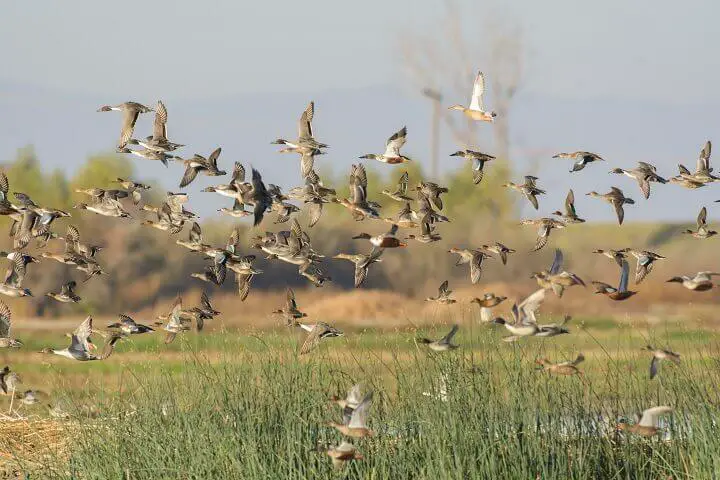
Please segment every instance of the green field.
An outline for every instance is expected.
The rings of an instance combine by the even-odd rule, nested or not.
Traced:
[[[46,405],[22,406],[17,413],[27,419],[1,422],[6,430],[1,444],[5,470],[33,472],[32,478],[260,478],[460,478],[711,478],[720,470],[717,407],[720,401],[718,364],[719,350],[714,334],[673,322],[653,327],[651,337],[645,328],[605,319],[576,319],[571,335],[509,344],[499,341],[505,329],[477,324],[463,325],[456,339],[462,348],[442,354],[431,353],[415,342],[416,335],[441,336],[447,325],[427,330],[347,331],[344,338],[330,339],[309,355],[299,357],[295,354],[302,336],[292,331],[189,333],[168,347],[152,336],[125,341],[108,361],[83,363],[33,353],[50,342],[58,343],[58,335],[35,335],[25,349],[4,354],[4,360],[17,367],[26,387],[47,390],[50,403],[66,405],[71,419],[49,421]],[[341,435],[326,424],[340,419],[340,409],[329,401],[330,395],[343,395],[355,381],[376,392],[368,420],[377,436],[354,441],[365,458],[335,471],[324,450],[341,442]],[[635,422],[634,414],[654,405],[668,405],[676,409],[658,437],[649,440],[615,432],[620,418]],[[639,348],[648,343],[669,348],[682,354],[682,366],[664,365],[657,379],[648,380],[649,354]],[[581,376],[561,377],[538,370],[535,360],[544,357],[557,361],[573,359],[579,351],[586,355]],[[32,436],[32,446],[13,441],[13,428],[26,434],[34,428],[51,429],[56,433]],[[445,378],[447,401],[440,399],[441,377]]]

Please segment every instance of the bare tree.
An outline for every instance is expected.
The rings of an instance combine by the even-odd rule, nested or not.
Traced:
[[[484,71],[490,86],[488,103],[498,114],[492,129],[485,128],[483,133],[490,131],[498,158],[508,159],[510,143],[509,118],[512,101],[522,81],[524,58],[523,40],[520,28],[508,19],[498,16],[488,17],[481,28],[474,28],[466,35],[462,13],[453,0],[446,0],[444,16],[437,27],[429,30],[432,34],[408,32],[402,35],[400,46],[402,61],[413,84],[419,90],[429,88],[443,93],[444,99],[469,99],[472,82],[478,68]],[[481,125],[476,122],[445,112],[441,115],[456,142],[468,148],[478,148]]]

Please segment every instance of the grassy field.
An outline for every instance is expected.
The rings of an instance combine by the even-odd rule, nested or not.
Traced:
[[[152,335],[124,341],[106,362],[79,363],[35,353],[43,346],[64,342],[55,332],[37,333],[27,339],[25,349],[4,354],[4,359],[22,376],[25,387],[46,390],[49,403],[64,405],[72,417],[67,420],[49,419],[47,405],[24,406],[18,411],[26,420],[3,421],[0,448],[5,471],[32,471],[37,478],[330,478],[712,478],[720,469],[717,416],[720,346],[713,331],[684,321],[668,320],[652,324],[594,317],[574,319],[570,335],[508,344],[500,341],[505,330],[458,317],[461,329],[456,338],[462,348],[443,354],[433,354],[414,341],[417,336],[441,337],[449,326],[443,323],[379,330],[346,329],[346,337],[325,341],[318,350],[300,358],[295,354],[303,335],[287,329],[214,331],[203,335],[187,334],[168,347]],[[368,420],[377,436],[354,441],[365,458],[335,471],[324,451],[342,439],[326,422],[340,419],[340,409],[328,401],[331,395],[343,395],[355,381],[376,392]],[[648,440],[615,432],[616,423],[656,404],[675,408],[660,437]],[[586,357],[580,377],[557,377],[537,369],[535,360],[544,356],[553,361],[572,359],[581,351]],[[659,378],[648,380],[649,354],[639,349],[649,343],[682,353],[682,366],[663,365]],[[441,399],[441,378],[446,379],[447,399]]]

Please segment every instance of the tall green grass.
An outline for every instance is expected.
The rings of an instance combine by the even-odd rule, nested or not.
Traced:
[[[555,377],[535,369],[535,358],[546,356],[554,360],[571,359],[578,351],[572,340],[532,341],[514,345],[498,343],[494,333],[475,332],[472,350],[461,349],[445,354],[432,354],[412,344],[386,350],[383,339],[373,339],[380,348],[346,348],[356,342],[367,346],[371,339],[329,342],[305,358],[298,358],[287,344],[266,341],[264,348],[251,353],[226,351],[212,363],[190,349],[182,368],[157,366],[150,371],[138,364],[122,369],[122,391],[108,393],[103,418],[85,421],[69,465],[59,466],[58,475],[90,479],[129,478],[136,479],[185,478],[300,479],[369,478],[373,479],[562,478],[714,478],[720,469],[718,411],[720,378],[712,345],[677,339],[676,348],[690,353],[679,368],[664,364],[660,377],[652,381],[647,378],[648,356],[639,351],[640,342],[618,335],[612,347],[600,344],[581,366],[583,377]],[[337,472],[323,451],[341,441],[341,435],[325,423],[341,418],[339,408],[327,401],[331,394],[343,394],[355,381],[376,392],[368,420],[377,437],[353,441],[366,457]],[[676,410],[659,438],[643,439],[615,432],[617,421],[653,405],[668,404]],[[447,379],[447,402],[436,398],[441,375]],[[585,336],[586,348],[595,341]]]

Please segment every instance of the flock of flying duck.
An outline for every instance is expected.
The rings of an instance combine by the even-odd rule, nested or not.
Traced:
[[[449,189],[425,180],[411,188],[408,173],[403,173],[395,190],[381,193],[401,207],[394,217],[382,217],[379,203],[368,198],[367,175],[363,163],[352,164],[349,180],[349,198],[340,198],[334,189],[325,186],[314,168],[315,157],[323,154],[328,145],[315,139],[312,126],[315,110],[312,101],[299,118],[297,139],[277,139],[273,144],[282,145],[281,153],[298,154],[303,184],[284,193],[277,185],[265,184],[259,171],[252,168],[249,182],[243,164],[235,162],[229,182],[203,189],[233,200],[232,206],[218,210],[234,218],[253,217],[253,226],[260,226],[269,211],[275,214],[274,224],[290,223],[290,230],[256,235],[251,246],[264,252],[268,259],[296,265],[300,274],[318,288],[331,279],[321,269],[325,257],[313,249],[310,237],[294,215],[302,209],[289,200],[301,203],[308,215],[308,229],[320,222],[325,204],[334,203],[344,206],[356,221],[368,219],[391,224],[388,230],[378,234],[361,232],[353,238],[370,242],[368,253],[334,255],[354,265],[354,287],[361,287],[374,263],[379,262],[386,249],[406,247],[409,241],[429,243],[441,240],[439,225],[450,220],[443,213],[443,196]],[[119,177],[114,187],[90,187],[76,190],[90,197],[88,203],[78,203],[75,208],[108,217],[131,218],[127,201],[152,216],[141,224],[175,235],[181,232],[186,224],[191,224],[187,240],[179,239],[177,244],[209,259],[205,270],[191,276],[220,286],[232,270],[242,301],[249,295],[252,278],[263,272],[253,266],[255,255],[240,255],[238,230],[234,230],[227,244],[215,247],[205,243],[195,214],[185,208],[189,194],[169,192],[161,206],[139,205],[147,185]],[[68,225],[64,238],[50,230],[57,219],[71,216],[68,212],[35,204],[25,193],[12,192],[17,203],[11,203],[8,177],[0,173],[0,214],[12,217],[13,251],[2,253],[12,264],[0,289],[0,293],[14,298],[33,295],[23,284],[27,267],[39,259],[23,251],[35,239],[42,249],[53,239],[65,242],[62,253],[42,252],[41,257],[63,263],[85,273],[87,280],[105,273],[97,259],[102,247],[84,243],[76,226]],[[196,154],[186,159],[173,154],[184,145],[170,141],[167,136],[168,111],[160,100],[154,109],[135,102],[100,107],[99,112],[118,111],[123,115],[117,151],[165,164],[180,163],[185,168],[178,187],[187,188],[199,175],[226,176],[217,164],[222,151],[219,147],[206,157]],[[549,290],[561,298],[565,289],[586,284],[580,277],[562,268],[563,254],[557,249],[551,267],[533,275],[541,289],[510,309],[511,319],[495,317],[491,311],[507,298],[488,293],[471,301],[479,306],[482,320],[503,325],[511,333],[504,341],[516,341],[525,337],[549,337],[569,333],[564,324],[538,325],[535,315]],[[152,332],[155,328],[137,323],[128,315],[120,315],[118,322],[108,325],[109,333],[94,329],[90,316],[70,336],[70,346],[60,349],[45,348],[46,352],[81,361],[102,360],[110,356],[117,341],[127,336]],[[718,180],[710,166],[711,145],[708,141],[700,153],[694,173],[681,164],[678,175],[666,181],[653,165],[641,161],[635,169],[613,168],[612,173],[635,179],[644,198],[650,198],[651,184],[674,183],[693,190]],[[621,302],[637,293],[629,290],[629,256],[636,258],[635,283],[640,284],[663,256],[651,251],[628,249],[594,251],[616,262],[620,272],[618,287],[594,280],[595,292]],[[204,292],[198,306],[184,308],[179,295],[168,314],[159,316],[154,326],[163,326],[166,344],[195,324],[197,330],[218,314]],[[333,398],[343,408],[344,422],[331,424],[345,436],[359,438],[374,434],[365,423],[373,392],[361,396],[358,384],[343,398]],[[300,322],[307,315],[299,310],[293,291],[288,288],[286,304],[274,313],[308,333],[299,354],[311,352],[323,339],[344,335],[340,330],[322,321],[312,324]],[[555,211],[551,216],[521,221],[538,228],[534,252],[546,246],[552,231],[585,222],[576,212],[574,192],[569,190],[563,211]],[[451,248],[448,252],[459,255],[457,265],[468,264],[472,284],[479,282],[484,259],[496,256],[505,264],[515,251],[499,242],[472,249]],[[458,105],[450,106],[471,120],[493,122],[496,114],[484,107],[485,78],[481,72],[477,74],[469,107]],[[367,153],[359,158],[394,165],[412,161],[400,152],[407,139],[406,127],[389,136],[382,153]],[[613,186],[608,193],[587,193],[612,205],[619,224],[623,224],[625,207],[636,203],[619,188]],[[657,434],[657,416],[671,411],[667,406],[648,409],[639,423],[620,427],[644,435]],[[537,211],[543,191],[538,185],[539,178],[525,175],[524,182],[504,184],[524,196]],[[472,181],[481,184],[485,165],[496,157],[468,149],[451,154],[473,162]],[[693,276],[672,277],[668,282],[676,282],[693,291],[712,289],[714,272],[700,272]],[[22,343],[10,335],[11,310],[0,301],[0,347],[21,347]],[[573,174],[605,159],[592,152],[578,151],[555,154],[554,158],[574,159]],[[581,353],[575,360],[553,364],[544,358],[537,362],[548,372],[569,375],[580,373],[577,366],[584,358]],[[336,465],[363,457],[352,444],[345,442],[327,451]],[[455,324],[447,335],[437,340],[417,339],[433,351],[442,352],[458,348],[452,341],[459,328]],[[46,295],[60,302],[79,302],[76,282],[72,281]],[[647,346],[652,355],[650,378],[655,377],[661,360],[680,361],[677,353]],[[134,128],[140,114],[155,114],[152,136],[134,138]],[[697,218],[697,229],[683,232],[703,240],[717,234],[707,226],[707,210],[703,207]],[[13,393],[19,377],[7,368],[0,375],[0,387]],[[438,296],[426,299],[441,304],[455,303],[446,281],[440,286]],[[91,338],[94,333],[106,337],[100,354]],[[31,390],[19,398],[32,397]],[[410,232],[399,237],[400,229]]]

